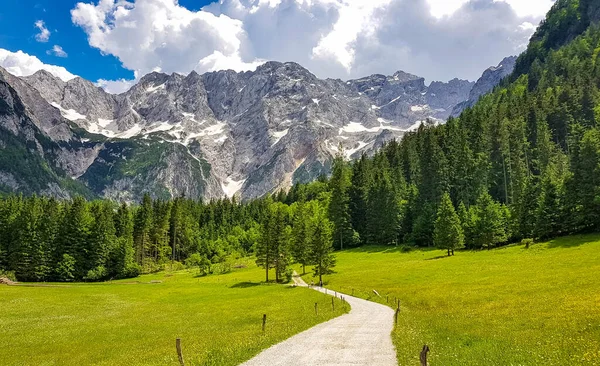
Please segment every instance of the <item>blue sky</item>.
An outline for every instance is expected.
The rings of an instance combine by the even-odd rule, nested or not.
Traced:
[[[133,79],[133,71],[123,68],[120,61],[114,55],[103,55],[99,50],[89,46],[86,33],[79,27],[72,23],[70,11],[75,7],[78,1],[70,0],[2,0],[0,7],[0,47],[14,52],[20,50],[31,55],[35,55],[44,63],[63,66],[72,73],[94,81],[100,79],[114,80],[123,78],[128,79]],[[35,35],[40,32],[34,25],[37,20],[43,20],[47,28],[51,33],[49,40],[45,43],[36,41]],[[213,1],[207,0],[180,0],[179,4],[191,10],[198,10]],[[69,56],[65,58],[46,54],[55,45],[60,45]]]
[[[321,78],[351,79],[377,73],[389,75],[401,70],[425,77],[427,81],[446,81],[456,77],[475,81],[487,67],[498,64],[504,57],[521,53],[539,22],[555,0],[219,0],[35,0],[0,0],[0,65],[16,75],[28,75],[42,68],[66,80],[77,75],[92,81],[114,93],[125,91],[142,76],[151,71],[187,73],[194,70],[200,73],[224,69],[249,70],[268,60],[298,62]],[[38,21],[44,21],[46,37],[39,37],[41,27],[35,27]]]

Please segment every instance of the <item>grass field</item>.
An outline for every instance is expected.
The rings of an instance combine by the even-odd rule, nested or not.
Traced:
[[[0,365],[178,365],[175,343],[177,337],[181,338],[186,365],[236,365],[270,346],[318,323],[341,314],[343,310],[339,306],[333,314],[330,298],[311,290],[280,285],[259,284],[264,275],[264,271],[250,265],[248,269],[242,269],[225,275],[196,278],[192,272],[161,273],[112,283],[56,285],[52,287],[0,286]],[[262,314],[267,313],[266,333],[262,333]],[[319,318],[314,315],[314,302],[320,302]]]
[[[456,257],[446,258],[441,250],[403,252],[387,248],[366,248],[338,253],[337,273],[326,277],[329,288],[349,293],[354,289],[356,295],[376,301],[393,303],[396,296],[401,301],[401,312],[393,337],[400,365],[419,365],[418,355],[424,343],[431,347],[430,364],[435,365],[600,365],[600,235],[562,238],[526,249],[522,246],[513,246],[484,252],[457,252]],[[372,290],[377,290],[382,297],[375,296]]]

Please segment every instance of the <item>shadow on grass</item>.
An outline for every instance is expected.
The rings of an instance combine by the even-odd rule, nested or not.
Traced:
[[[241,282],[231,286],[231,288],[250,288],[260,286],[260,283],[248,282]]]
[[[588,234],[584,235],[578,235],[558,238],[551,240],[548,245],[548,248],[552,249],[553,248],[569,248],[581,246],[581,245],[600,240],[600,236],[597,234]]]
[[[436,250],[440,250],[433,247],[415,247],[407,245],[391,246],[376,246],[366,245],[361,247],[346,249],[342,251],[337,251],[337,253],[409,253],[413,251],[428,252]]]
[[[442,255],[438,256],[424,259],[427,261],[435,260],[439,260],[449,258],[451,258],[451,256],[445,255]]]

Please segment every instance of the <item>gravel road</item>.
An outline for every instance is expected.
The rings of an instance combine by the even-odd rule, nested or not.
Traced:
[[[397,365],[396,353],[391,339],[394,311],[389,307],[347,295],[342,295],[351,307],[351,312],[316,326],[267,349],[252,359],[242,364],[242,366],[265,366],[284,365],[289,366],[300,365],[305,366],[362,365],[393,366]],[[301,286],[307,286],[300,277],[295,276],[294,281]],[[325,289],[313,287],[317,291],[325,292]],[[328,295],[333,295],[333,291],[327,291]]]

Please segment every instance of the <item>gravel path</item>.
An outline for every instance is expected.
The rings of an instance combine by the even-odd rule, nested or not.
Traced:
[[[242,366],[265,366],[284,365],[289,366],[300,365],[304,366],[317,365],[321,366],[346,365],[362,365],[393,366],[397,365],[396,355],[391,336],[393,321],[394,311],[389,307],[347,295],[342,295],[351,307],[351,312],[316,326],[267,349],[252,359],[242,364]],[[303,280],[295,275],[294,282],[300,286],[306,286]],[[325,292],[325,289],[313,287],[317,291]],[[333,295],[333,291],[327,291],[328,294]]]

